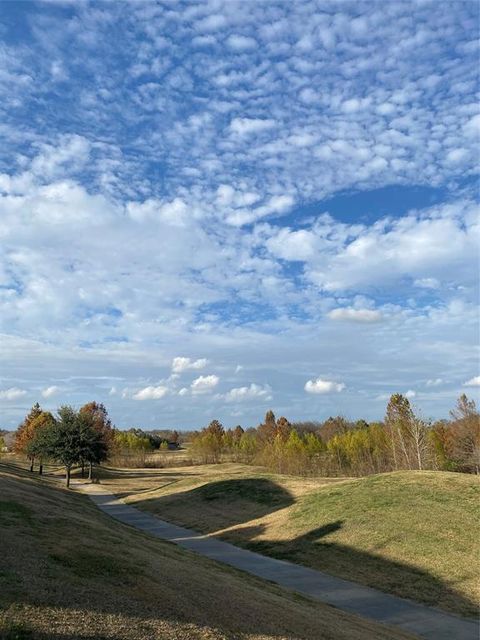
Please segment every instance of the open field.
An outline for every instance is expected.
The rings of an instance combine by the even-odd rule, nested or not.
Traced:
[[[7,640],[40,639],[109,638],[138,640],[160,638],[172,640],[269,639],[383,639],[408,638],[406,634],[364,621],[331,608],[283,591],[272,585],[219,565],[124,526],[103,515],[86,496],[64,489],[51,477],[42,478],[0,463],[0,537],[3,543],[0,558],[0,638]]]
[[[479,546],[480,484],[476,476],[442,472],[398,472],[353,479],[305,479],[264,473],[261,469],[235,463],[153,471],[145,470],[104,470],[102,481],[125,500],[166,520],[217,536],[261,553],[289,560],[463,615],[475,615],[480,600],[478,579],[480,562]]]

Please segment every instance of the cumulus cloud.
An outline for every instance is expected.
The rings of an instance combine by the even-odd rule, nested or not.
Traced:
[[[164,397],[169,391],[167,387],[160,385],[158,386],[148,386],[144,388],[137,391],[132,397],[136,400],[151,400],[160,399]]]
[[[427,387],[438,386],[442,384],[443,383],[443,379],[441,378],[432,378],[434,379],[429,379],[426,381],[426,385]]]
[[[308,261],[307,274],[308,278],[326,291],[367,291],[379,286],[386,287],[389,283],[400,282],[408,275],[419,286],[433,288],[448,274],[450,279],[463,281],[469,277],[464,267],[466,262],[472,262],[477,254],[478,220],[478,205],[471,200],[437,206],[420,212],[413,211],[408,215],[391,221],[387,219],[367,227],[359,225],[349,227],[336,225],[333,231],[330,217],[321,217],[315,228],[315,234],[323,241],[324,254],[316,254]]]
[[[181,373],[185,371],[192,370],[199,370],[204,368],[208,364],[208,360],[205,358],[201,358],[196,360],[186,357],[175,357],[172,362],[172,371],[175,373]]]
[[[276,256],[283,259],[293,261],[304,261],[311,257],[314,253],[315,247],[315,236],[311,231],[303,229],[293,231],[288,228],[280,229],[276,235],[267,239],[266,244],[267,248]]]
[[[409,389],[411,390],[406,391],[405,396],[406,398],[410,399],[416,397],[417,394],[416,391]]]
[[[331,381],[318,378],[316,379],[307,381],[304,388],[306,392],[313,394],[326,394],[334,392],[340,392],[344,390],[346,386],[344,383],[339,383]]]
[[[230,128],[232,132],[242,136],[250,134],[257,133],[271,129],[275,126],[275,120],[267,118],[265,119],[253,118],[234,118],[230,124]]]
[[[11,388],[0,390],[0,400],[5,400],[10,401],[18,399],[26,395],[28,391],[15,387],[11,387]]]
[[[250,50],[256,48],[258,45],[257,41],[253,38],[248,36],[244,36],[239,34],[232,34],[226,39],[227,46],[236,51],[241,51],[239,52]]]
[[[464,386],[471,387],[475,387],[480,386],[480,376],[475,376],[473,377],[464,383]]]
[[[14,42],[2,42],[0,83],[3,149],[10,162],[0,166],[0,326],[4,367],[12,378],[2,380],[2,388],[38,388],[38,380],[58,380],[69,369],[87,377],[67,385],[78,403],[106,394],[112,384],[122,385],[108,399],[114,421],[152,420],[150,403],[131,403],[145,379],[171,390],[157,417],[167,423],[196,425],[184,393],[166,363],[180,353],[201,353],[230,373],[239,361],[259,379],[268,379],[286,415],[309,417],[293,372],[279,363],[296,361],[301,371],[317,371],[318,363],[331,363],[340,380],[349,375],[349,406],[336,394],[338,410],[379,418],[368,399],[375,397],[394,367],[398,389],[432,378],[447,366],[449,381],[475,369],[479,224],[474,180],[480,121],[476,94],[478,62],[477,22],[473,3],[452,3],[448,12],[436,12],[432,3],[347,3],[327,14],[309,3],[232,3],[220,1],[211,3],[177,3],[164,12],[141,4],[110,3],[102,8],[102,20],[93,5],[73,3],[68,16],[46,2],[40,14],[30,2],[21,4],[22,19],[30,25]],[[419,394],[428,415],[446,416],[453,401],[444,394]],[[363,312],[396,318],[358,336],[350,324],[334,320],[367,321]],[[16,426],[23,410],[7,405],[4,423]],[[76,70],[94,65],[95,87],[89,86]],[[254,398],[243,403],[246,421],[257,421]],[[210,398],[197,395],[199,411],[208,411]],[[197,372],[194,357],[180,373]],[[123,114],[112,127],[112,108]],[[103,374],[102,382],[91,377],[92,371]],[[57,109],[61,81],[62,109]]]
[[[381,313],[377,310],[367,309],[358,309],[350,307],[332,309],[327,315],[332,320],[357,322],[358,323],[376,323],[382,321],[383,317]]]
[[[49,398],[55,395],[57,395],[60,390],[59,386],[53,385],[46,388],[42,391],[42,396],[45,398]]]
[[[263,386],[252,383],[248,386],[233,388],[222,397],[228,402],[237,402],[254,399],[258,399],[271,400],[271,388],[267,385]]]
[[[207,393],[214,389],[218,385],[219,381],[219,377],[215,375],[209,375],[205,376],[201,375],[193,381],[190,388],[193,394],[200,394]]]

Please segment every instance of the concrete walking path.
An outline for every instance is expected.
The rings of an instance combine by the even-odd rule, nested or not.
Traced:
[[[429,640],[479,640],[479,627],[476,622],[390,595],[368,587],[285,561],[261,555],[235,546],[215,538],[164,521],[125,503],[106,488],[97,484],[71,483],[77,488],[86,492],[102,511],[123,523],[212,559],[273,582],[288,589],[348,612],[386,624],[399,627],[408,632]]]

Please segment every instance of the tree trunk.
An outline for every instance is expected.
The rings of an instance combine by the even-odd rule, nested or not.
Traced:
[[[83,460],[82,459],[81,466],[81,477],[84,478],[85,468],[85,464]]]
[[[393,424],[390,428],[391,441],[392,445],[392,452],[393,456],[394,468],[396,470],[398,470],[398,466],[396,448],[396,444],[394,430]]]
[[[30,460],[30,472],[33,472],[34,468],[34,457],[31,457]]]
[[[39,475],[42,475],[43,473],[43,462],[44,461],[40,460],[39,467]]]
[[[69,488],[70,486],[70,474],[71,470],[69,466],[67,466],[66,469],[66,487]]]
[[[398,434],[401,446],[403,452],[407,467],[409,470],[412,468],[405,441],[404,436],[402,432],[400,427],[398,427]]]
[[[89,467],[88,478],[91,482],[92,479],[93,471],[93,466],[92,461],[89,461]]]

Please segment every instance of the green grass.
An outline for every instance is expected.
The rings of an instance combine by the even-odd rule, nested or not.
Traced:
[[[290,510],[286,524],[289,539],[246,542],[251,548],[329,572],[407,597],[467,615],[476,615],[479,601],[478,581],[479,559],[480,486],[477,477],[435,472],[399,472],[353,480],[316,491],[304,497]]]
[[[3,472],[0,464],[0,492],[5,520],[0,520],[0,639],[71,640],[79,638],[119,640],[276,640],[280,638],[340,640],[397,639],[406,638],[407,634],[365,621],[284,591],[274,586],[190,553],[118,523],[102,513],[86,496],[65,489],[52,479],[36,477],[9,469]]]
[[[247,500],[260,505],[266,505],[270,507],[285,506],[288,502],[288,495],[283,491],[281,487],[264,478],[246,478],[248,479],[218,481],[214,483],[204,485],[198,488],[199,500],[215,500],[228,501]]]
[[[19,521],[25,523],[32,524],[32,511],[25,506],[14,501],[0,501],[0,526],[15,526]]]
[[[389,592],[464,615],[475,615],[480,601],[478,576],[480,567],[480,485],[477,476],[443,472],[398,472],[325,483],[306,480],[302,491],[302,480],[270,474],[260,474],[237,465],[227,475],[228,465],[218,465],[209,472],[206,468],[199,469],[197,478],[180,473],[176,479],[171,472],[162,485],[162,473],[139,480],[113,479],[110,487],[132,503],[165,519],[207,533],[213,534],[253,550],[315,568]]]

